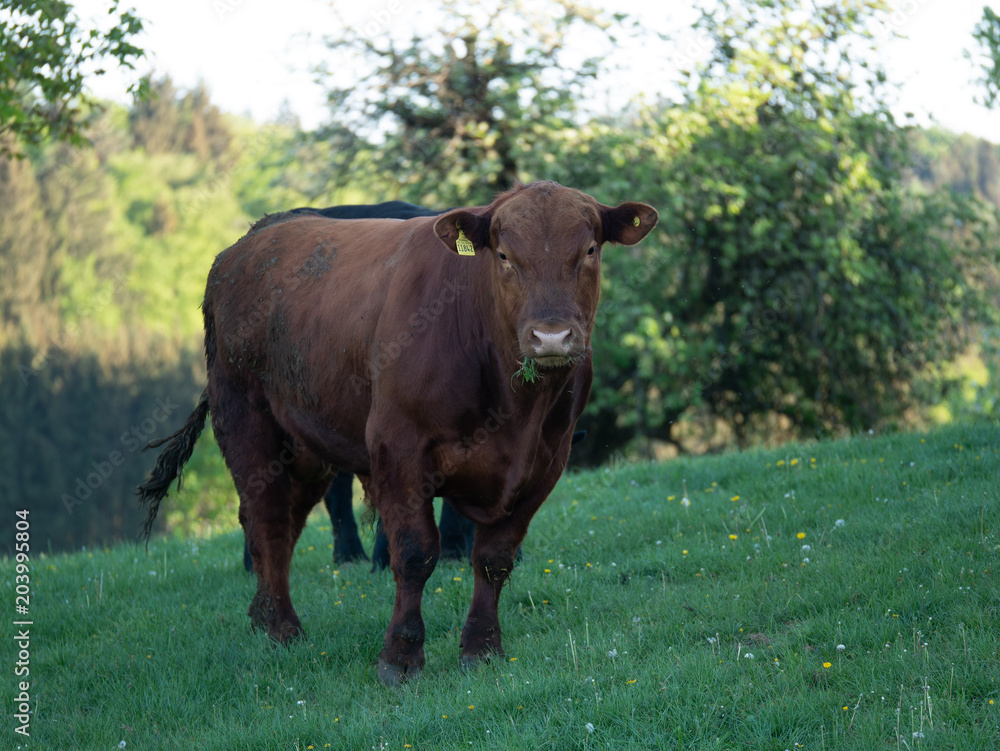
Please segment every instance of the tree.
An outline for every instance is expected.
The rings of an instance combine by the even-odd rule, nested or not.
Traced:
[[[982,63],[983,75],[981,82],[985,86],[986,93],[983,102],[987,107],[995,107],[1000,99],[1000,15],[990,7],[984,6],[982,18],[974,29],[973,36],[978,43],[985,58]]]
[[[996,219],[973,197],[911,189],[906,180],[910,156],[906,129],[898,126],[883,103],[884,74],[868,61],[866,24],[877,18],[881,3],[862,0],[810,3],[806,10],[798,0],[759,1],[750,13],[725,1],[697,24],[711,42],[713,56],[691,75],[686,101],[650,112],[631,140],[650,156],[633,161],[632,179],[660,190],[643,198],[661,209],[662,246],[644,260],[618,257],[608,265],[607,324],[593,346],[598,369],[592,408],[598,445],[613,446],[626,427],[638,436],[691,445],[690,416],[708,426],[698,438],[711,437],[722,424],[742,445],[762,436],[820,436],[892,423],[948,384],[943,367],[970,343],[970,324],[990,317],[987,290],[995,283]],[[688,417],[687,435],[677,428]]]
[[[158,79],[144,77],[142,82],[145,92],[144,96],[137,97],[129,113],[129,122],[135,144],[150,154],[175,153],[192,153],[202,162],[224,163],[233,137],[221,112],[211,101],[203,84],[183,94],[177,90],[169,76]]]
[[[0,155],[20,153],[23,144],[36,144],[47,138],[65,140],[78,145],[85,142],[81,131],[97,105],[87,88],[87,76],[102,76],[105,71],[100,67],[105,61],[131,69],[144,52],[130,42],[142,29],[142,22],[133,11],[119,11],[119,0],[112,0],[108,12],[112,22],[109,27],[85,27],[76,16],[70,4],[59,0],[2,0],[0,19]],[[129,89],[139,91],[138,84]]]
[[[362,80],[328,91],[333,122],[318,135],[330,142],[341,175],[361,171],[375,182],[394,176],[393,195],[441,206],[488,202],[498,190],[507,188],[516,180],[537,175],[551,157],[551,143],[561,130],[572,125],[580,103],[600,67],[596,56],[572,63],[565,59],[565,43],[579,29],[597,30],[609,38],[622,17],[611,17],[573,0],[518,1],[482,0],[473,3],[445,0],[440,26],[431,33],[401,42],[388,34],[370,35],[366,29],[346,27],[341,37],[328,42],[333,53],[363,60],[371,70]]]

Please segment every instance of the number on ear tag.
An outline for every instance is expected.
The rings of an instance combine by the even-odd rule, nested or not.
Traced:
[[[633,219],[633,224],[635,227],[639,227],[640,223],[640,218],[636,215]]]
[[[475,256],[475,251],[473,243],[465,236],[464,231],[459,228],[459,234],[456,243],[456,249],[459,255],[466,256]]]

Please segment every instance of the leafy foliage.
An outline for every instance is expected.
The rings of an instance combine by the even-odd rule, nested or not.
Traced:
[[[983,17],[977,24],[974,30],[973,36],[980,46],[981,51],[985,57],[982,63],[983,76],[981,80],[986,92],[983,100],[986,106],[995,107],[1000,99],[1000,14],[989,6],[983,6]]]
[[[0,155],[20,152],[19,143],[37,144],[48,138],[62,139],[78,145],[84,141],[80,130],[91,118],[95,102],[86,89],[87,76],[101,76],[105,71],[99,67],[105,61],[131,69],[144,52],[131,42],[142,30],[142,20],[132,11],[119,11],[119,0],[112,0],[108,12],[112,22],[108,28],[83,26],[76,16],[70,3],[59,0],[5,0],[0,18]],[[137,83],[130,90],[143,91]]]
[[[618,446],[630,434],[686,446],[706,440],[736,440],[744,445],[765,435],[822,435],[892,423],[948,385],[940,366],[970,345],[970,325],[992,319],[994,308],[984,290],[996,289],[996,214],[973,198],[944,190],[929,192],[907,180],[911,152],[907,131],[895,125],[880,96],[883,75],[865,60],[863,19],[880,4],[852,1],[802,14],[800,2],[774,2],[756,14],[707,13],[698,25],[712,42],[713,57],[688,80],[686,102],[646,114],[629,170],[637,183],[659,191],[642,197],[661,208],[661,244],[641,259],[617,256],[607,266],[605,317],[595,337],[596,391],[591,407],[598,446]],[[709,426],[692,432],[693,416]]]
[[[489,3],[453,6],[440,33],[403,41],[348,31],[333,51],[370,56],[377,92],[339,90],[337,121],[313,138],[288,120],[261,125],[221,115],[203,91],[179,92],[167,78],[149,82],[156,96],[91,117],[78,133],[88,149],[54,139],[25,144],[23,159],[0,158],[0,401],[9,406],[0,425],[5,465],[17,468],[0,479],[2,497],[47,512],[38,534],[66,547],[135,535],[131,490],[149,464],[131,441],[144,422],[159,438],[175,429],[204,387],[200,303],[210,262],[260,215],[297,206],[407,199],[440,207],[488,200],[508,179],[552,179],[585,190],[606,203],[643,199],[660,209],[661,225],[640,247],[606,248],[602,300],[594,336],[596,379],[573,461],[593,464],[631,452],[660,456],[666,443],[685,452],[971,415],[996,416],[1000,404],[996,261],[1000,170],[997,146],[965,137],[898,127],[884,107],[884,76],[869,60],[867,30],[880,11],[878,2],[846,0],[810,8],[789,1],[760,3],[756,13],[731,3],[699,22],[700,46],[712,54],[688,73],[680,100],[660,100],[613,117],[593,117],[580,107],[598,62],[575,66],[561,56],[569,34],[587,31],[602,41],[629,30],[625,22],[565,1],[524,9]],[[184,493],[171,497],[167,527],[190,533],[222,519],[233,525],[235,494],[218,450],[206,435],[188,467]],[[61,496],[76,497],[93,472],[101,484],[68,514]],[[161,424],[152,416],[157,399],[180,406]],[[128,459],[106,479],[100,473],[115,450]]]
[[[332,143],[340,174],[358,167],[378,185],[378,176],[393,176],[392,192],[402,197],[439,206],[484,204],[516,180],[541,173],[559,132],[570,125],[582,98],[600,65],[596,57],[570,62],[565,59],[565,42],[581,28],[608,33],[612,19],[584,4],[572,0],[518,1],[483,0],[473,3],[446,0],[442,24],[429,36],[414,36],[404,43],[388,35],[372,37],[364,30],[347,26],[340,37],[330,40],[332,52],[359,58],[372,67],[369,76],[328,92],[333,121],[321,136]]]

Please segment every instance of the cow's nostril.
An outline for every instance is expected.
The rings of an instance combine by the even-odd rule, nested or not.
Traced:
[[[532,332],[534,338],[533,345],[537,354],[553,353],[560,354],[565,353],[570,348],[571,330],[568,328],[562,331],[551,333],[533,329]]]

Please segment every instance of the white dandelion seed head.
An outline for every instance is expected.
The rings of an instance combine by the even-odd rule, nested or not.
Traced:
[[[747,652],[748,653],[744,653],[744,658],[747,659],[754,659],[754,657],[753,653]]]
[[[614,658],[618,656],[618,654],[617,649],[613,649],[609,650],[608,655],[610,658]]]
[[[593,724],[588,722],[585,726],[586,731],[590,734],[594,732],[595,728]]]
[[[809,563],[809,559],[810,558],[807,557],[803,558],[803,563]]]
[[[919,731],[914,731],[911,736],[915,739],[922,739],[925,737],[923,733]]]
[[[838,644],[836,647],[836,651],[840,652],[844,651],[847,647],[843,644]]]
[[[811,546],[807,544],[801,547],[801,551],[806,552],[812,551],[811,550]]]
[[[691,503],[690,499],[686,496],[684,496],[681,501],[681,505],[686,508],[690,506],[692,504]]]
[[[847,522],[843,519],[837,519],[835,522],[835,527],[841,528],[845,526]]]

